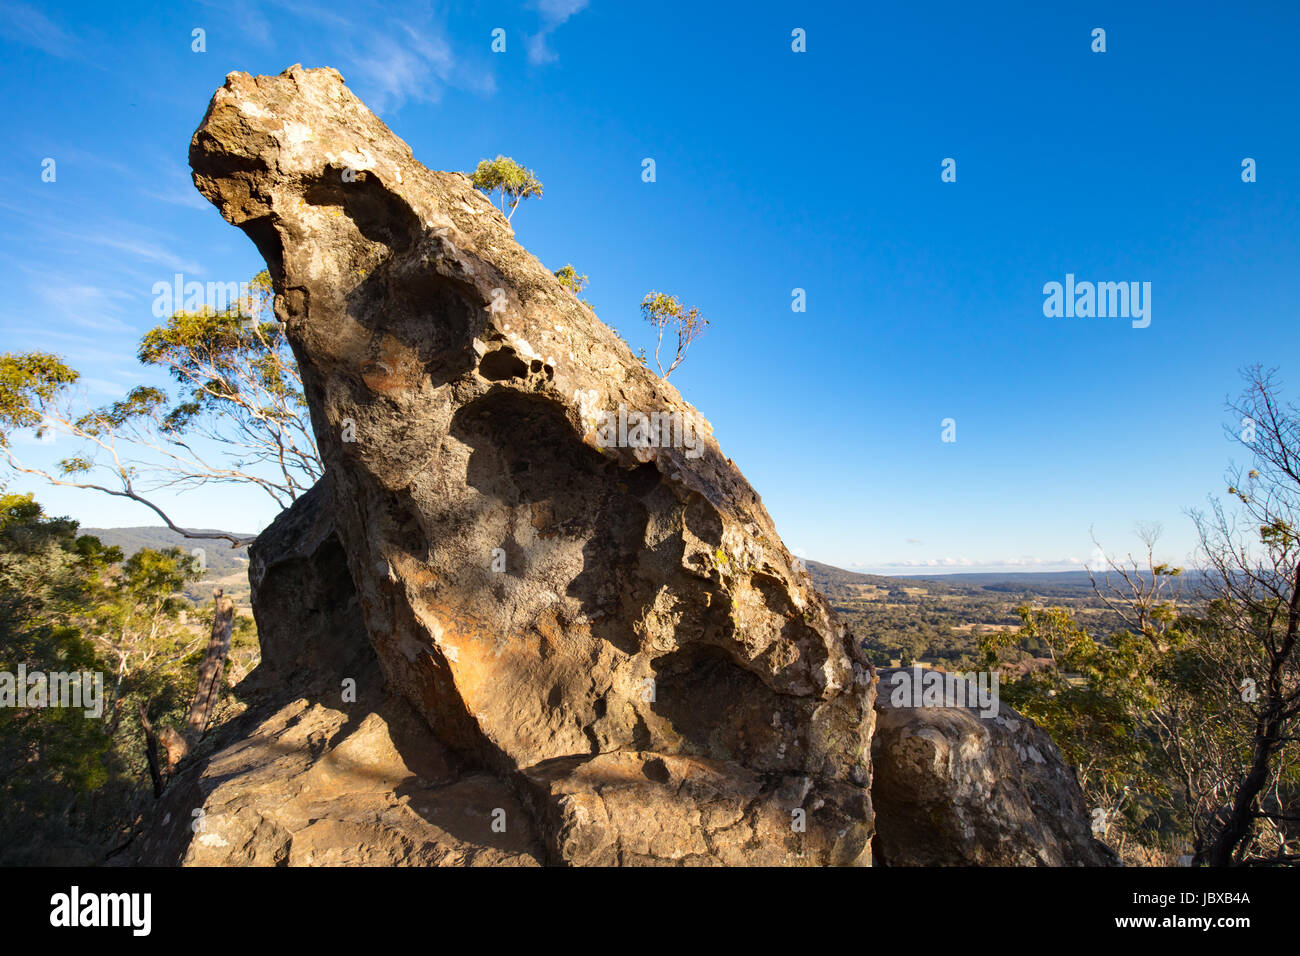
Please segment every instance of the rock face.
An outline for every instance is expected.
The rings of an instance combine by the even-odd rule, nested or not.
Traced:
[[[460,174],[429,171],[330,71],[293,68],[274,78],[231,73],[194,136],[189,156],[199,190],[257,243],[273,277],[275,305],[299,364],[327,476],[316,507],[331,513],[332,539],[305,505],[267,540],[294,539],[302,552],[269,562],[254,554],[251,565],[270,673],[292,682],[311,670],[325,689],[356,678],[359,707],[383,714],[382,691],[364,684],[351,622],[360,621],[393,698],[415,714],[431,751],[514,794],[530,831],[512,851],[550,863],[867,863],[870,859],[874,679],[855,641],[783,546],[759,498],[714,440],[707,421],[517,243],[503,215]],[[359,734],[382,779],[450,780],[395,759],[377,726],[332,706],[312,717],[323,752],[335,753]],[[299,740],[308,710],[267,717],[238,759],[245,770]],[[315,755],[294,778],[313,793],[329,759]],[[406,841],[412,831],[372,805],[333,825],[340,834],[360,815],[379,814]],[[280,804],[274,825],[290,829],[314,811]],[[475,805],[484,820],[506,800],[492,796]],[[303,639],[281,620],[292,613]]]
[[[1105,866],[1119,863],[1112,851],[1091,836],[1087,809],[1077,780],[1046,733],[1004,704],[996,717],[982,718],[975,707],[896,707],[890,692],[897,669],[880,670],[876,729],[872,745],[874,773],[873,798],[877,816],[876,863],[889,866],[998,865]]]
[[[538,865],[542,848],[518,799],[502,779],[468,765],[439,743],[409,704],[386,692],[320,484],[263,532],[250,550],[250,574],[263,662],[237,689],[250,705],[246,712],[214,733],[168,788],[149,828],[132,850],[135,863],[151,865]],[[338,674],[356,681],[349,693]]]

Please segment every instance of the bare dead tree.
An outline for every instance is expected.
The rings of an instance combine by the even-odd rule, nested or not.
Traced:
[[[210,721],[219,697],[225,662],[228,656],[232,640],[234,609],[233,602],[224,596],[221,587],[213,590],[214,613],[210,636],[199,670],[198,681],[183,730],[167,726],[155,730],[148,718],[143,701],[139,705],[139,716],[145,735],[146,756],[155,796],[160,796],[176,766],[202,737]],[[165,773],[159,765],[159,746],[167,754]]]
[[[1247,386],[1241,397],[1227,406],[1238,421],[1229,431],[1253,459],[1249,468],[1234,467],[1229,474],[1229,494],[1241,504],[1233,516],[1215,499],[1207,513],[1194,513],[1208,576],[1209,623],[1221,639],[1233,678],[1241,681],[1240,705],[1254,727],[1243,759],[1232,775],[1229,798],[1197,859],[1214,867],[1248,862],[1256,829],[1292,815],[1267,809],[1266,796],[1280,793],[1279,763],[1294,740],[1300,704],[1300,407],[1282,401],[1275,371],[1255,366],[1245,371]]]
[[[217,587],[213,593],[215,605],[211,634],[199,672],[198,682],[186,724],[186,736],[195,741],[205,732],[219,694],[225,661],[229,653],[232,637],[234,606],[231,600],[223,596],[223,590]]]
[[[1174,585],[1183,569],[1155,560],[1155,549],[1162,532],[1159,523],[1140,523],[1135,530],[1145,549],[1144,560],[1137,559],[1130,553],[1123,562],[1104,554],[1104,567],[1097,569],[1086,567],[1094,593],[1130,633],[1146,637],[1156,650],[1163,653],[1169,647],[1162,637],[1177,616],[1177,603],[1179,595]],[[1103,552],[1095,535],[1091,537],[1098,552]],[[1100,583],[1097,577],[1098,569],[1102,576]]]

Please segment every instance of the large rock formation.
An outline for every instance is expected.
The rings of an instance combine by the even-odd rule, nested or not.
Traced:
[[[876,677],[854,640],[782,545],[758,497],[712,439],[707,422],[519,245],[501,214],[459,174],[432,172],[346,89],[336,71],[293,68],[276,78],[230,74],[192,140],[191,162],[197,187],[256,242],[272,271],[277,307],[300,366],[327,477],[260,535],[249,556],[263,662],[239,690],[251,706],[194,751],[132,853],[137,862],[207,864],[849,864],[884,863],[1098,864],[1110,860],[1089,835],[1077,784],[1046,736],[1016,714],[989,721],[957,708],[899,709],[877,700]],[[878,810],[871,798],[874,708]],[[637,416],[669,415],[667,433]]]
[[[258,244],[274,280],[275,307],[297,357],[326,471],[325,489],[342,558],[387,687],[417,713],[440,748],[506,786],[520,800],[546,862],[864,863],[870,860],[873,679],[856,643],[782,545],[759,498],[712,438],[708,423],[515,241],[503,215],[460,174],[429,171],[330,71],[293,68],[274,78],[231,73],[195,134],[190,156],[197,188]],[[269,630],[268,663],[292,674],[317,652]],[[335,614],[327,587],[295,603],[306,614]],[[259,585],[259,622],[269,608],[266,578]],[[324,685],[356,677],[343,666]]]

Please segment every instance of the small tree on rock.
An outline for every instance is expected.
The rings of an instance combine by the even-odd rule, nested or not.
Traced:
[[[473,186],[490,195],[495,192],[500,194],[500,207],[507,220],[511,219],[517,206],[523,199],[543,196],[543,184],[537,179],[532,170],[526,169],[507,156],[498,155],[494,160],[481,160],[471,177]]]
[[[588,275],[579,275],[571,263],[554,272],[561,285],[570,290],[576,295],[580,295],[588,283]]]
[[[652,291],[643,300],[641,307],[644,317],[658,331],[655,352],[656,363],[663,378],[667,379],[684,359],[691,343],[702,335],[709,323],[696,307],[686,308],[675,297]],[[676,338],[675,353],[666,371],[662,365],[660,354],[665,334],[670,327],[674,331]]]

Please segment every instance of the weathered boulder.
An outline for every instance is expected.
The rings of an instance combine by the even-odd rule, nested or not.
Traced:
[[[254,689],[289,687],[300,693],[327,688],[339,689],[341,681],[374,665],[374,654],[365,633],[364,622],[343,549],[337,536],[325,486],[319,482],[279,516],[249,547],[249,582],[261,653],[259,666],[241,688],[244,693]]]
[[[1105,866],[1119,862],[1111,850],[1091,836],[1089,815],[1077,779],[1048,735],[1028,719],[1002,704],[996,716],[984,717],[977,707],[899,707],[891,694],[894,674],[906,672],[898,668],[879,671],[876,726],[872,744],[874,776],[873,801],[876,814],[875,863],[888,866],[979,865]]]
[[[276,309],[298,360],[322,458],[331,517],[364,625],[389,688],[419,714],[439,748],[509,786],[525,804],[547,862],[866,863],[872,834],[870,738],[874,721],[872,673],[855,641],[781,543],[757,494],[720,450],[705,419],[515,241],[504,216],[460,174],[429,171],[345,86],[337,71],[294,68],[274,77],[230,73],[193,137],[190,156],[197,188],[257,243],[273,279]],[[313,646],[272,628],[269,663],[288,674],[301,669]],[[335,614],[327,587],[302,605],[308,616]],[[259,624],[276,583],[267,574],[259,584]]]

